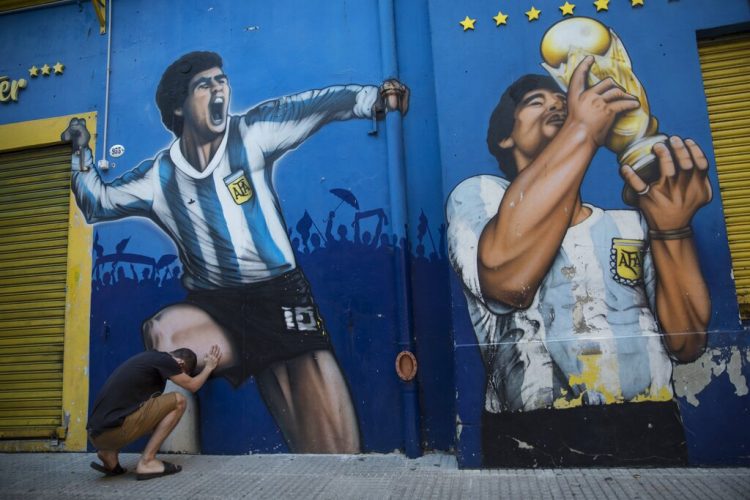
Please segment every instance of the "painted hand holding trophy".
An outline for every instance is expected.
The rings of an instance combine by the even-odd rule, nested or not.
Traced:
[[[560,21],[548,29],[541,42],[540,49],[543,60],[542,65],[566,92],[572,75],[580,62],[590,54],[595,59],[589,73],[589,86],[610,77],[627,92],[638,99],[640,107],[619,116],[606,139],[605,146],[616,154],[620,165],[629,164],[645,182],[652,183],[659,178],[659,170],[652,149],[655,144],[667,141],[667,136],[658,133],[658,122],[651,114],[645,90],[633,72],[631,61],[623,44],[613,31],[596,20],[583,17],[576,17]],[[625,202],[630,205],[637,206],[637,194],[626,184],[622,195]]]

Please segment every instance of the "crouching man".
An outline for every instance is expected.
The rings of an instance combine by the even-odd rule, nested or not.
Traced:
[[[186,409],[186,399],[180,394],[174,392],[163,394],[167,379],[187,390],[195,392],[201,388],[220,361],[222,354],[218,346],[214,344],[204,358],[204,367],[195,377],[191,376],[197,364],[196,354],[191,349],[181,348],[170,352],[146,351],[133,356],[117,368],[108,379],[95,400],[87,425],[90,441],[97,450],[97,454],[102,463],[91,462],[91,467],[109,476],[126,473],[119,463],[119,451],[128,444],[147,434],[152,433],[136,467],[137,480],[146,480],[176,473],[182,470],[180,466],[156,459],[156,454],[162,444],[179,422]]]

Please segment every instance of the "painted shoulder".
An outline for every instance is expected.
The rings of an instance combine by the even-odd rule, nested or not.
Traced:
[[[116,186],[126,184],[148,176],[161,161],[162,157],[169,159],[168,149],[158,153],[156,157],[144,160],[136,166],[111,182],[111,185]]]
[[[488,204],[493,204],[495,212],[505,192],[510,183],[507,179],[492,175],[477,175],[463,180],[452,190],[447,199],[446,204],[446,213],[449,217],[453,214],[464,210],[468,207],[475,207]]]

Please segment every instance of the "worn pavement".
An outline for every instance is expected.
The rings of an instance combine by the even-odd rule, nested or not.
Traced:
[[[264,499],[428,499],[669,499],[750,499],[750,468],[601,469],[459,470],[453,455],[432,454],[416,459],[408,459],[399,454],[346,456],[342,455],[264,455],[223,456],[193,455],[159,455],[183,467],[183,471],[175,475],[146,481],[137,481],[132,470],[121,476],[106,478],[88,466],[97,457],[90,453],[0,453],[0,499],[115,499],[228,499],[241,498]],[[139,455],[123,454],[120,461],[125,468],[133,470]]]

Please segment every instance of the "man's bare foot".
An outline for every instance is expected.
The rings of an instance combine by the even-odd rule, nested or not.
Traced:
[[[136,472],[140,474],[155,473],[164,471],[164,463],[156,458],[145,461],[142,457],[138,463],[136,468]]]
[[[151,472],[143,472],[137,471],[136,476],[136,480],[148,480],[166,476],[178,473],[182,470],[182,467],[166,461],[153,460],[152,462],[158,462],[161,464],[161,468],[159,471]]]

